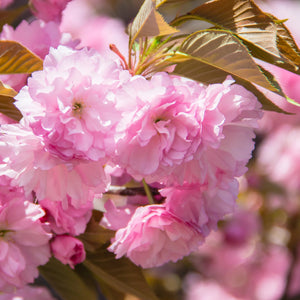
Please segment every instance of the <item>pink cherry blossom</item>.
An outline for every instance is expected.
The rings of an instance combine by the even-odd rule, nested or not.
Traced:
[[[76,236],[84,232],[87,224],[90,219],[92,212],[93,204],[92,199],[79,207],[75,208],[72,204],[70,198],[68,198],[68,207],[66,208],[63,207],[62,202],[54,201],[46,200],[48,199],[39,200],[39,203],[43,209],[47,213],[43,218],[43,222],[49,223],[51,230],[57,234],[68,234]]]
[[[5,115],[1,113],[0,114],[0,125],[4,124],[8,124],[15,123],[16,121]]]
[[[109,181],[103,169],[103,165],[98,162],[80,162],[76,160],[71,162],[67,162],[52,155],[46,150],[41,138],[33,134],[31,130],[23,124],[1,125],[0,148],[0,153],[2,160],[0,167],[0,175],[5,175],[12,179],[11,185],[24,187],[26,195],[30,195],[34,191],[38,199],[47,199],[51,201],[62,201],[64,209],[68,207],[69,197],[71,198],[71,204],[75,207],[79,207],[89,201],[95,192],[102,193],[105,189]]]
[[[61,22],[60,27],[63,32],[68,32],[74,37],[76,37],[80,31],[82,27],[99,14],[103,9],[103,4],[106,5],[105,0],[73,0],[68,3],[62,14],[62,18]]]
[[[216,282],[212,280],[204,280],[199,276],[191,274],[186,278],[185,285],[186,294],[185,296],[185,300],[204,300],[208,299],[213,300],[245,300],[242,298],[237,298],[230,294],[226,289]]]
[[[0,206],[0,233],[1,231],[0,246],[1,251],[0,258],[0,291],[12,292],[15,287],[21,288],[28,283],[32,283],[34,279],[38,276],[38,272],[37,267],[46,263],[50,257],[50,250],[48,242],[51,235],[44,230],[39,219],[44,215],[44,211],[37,205],[24,200],[24,198],[12,198]]]
[[[89,47],[97,50],[102,55],[115,59],[116,59],[116,54],[111,51],[109,47],[110,44],[115,44],[124,57],[128,57],[128,46],[129,38],[125,31],[125,24],[119,19],[113,18],[106,15],[102,15],[103,10],[103,6],[108,5],[102,0],[72,0],[67,6],[63,13],[62,21],[60,27],[62,32],[66,32],[71,34],[73,38],[81,41],[79,47]],[[131,6],[134,3],[130,3]]]
[[[249,284],[248,288],[249,292],[249,299],[266,300],[275,300],[280,299],[284,291],[286,283],[286,280],[291,260],[290,254],[287,250],[287,248],[274,245],[271,245],[260,258],[260,262],[259,266],[253,264],[248,283]],[[252,293],[252,297],[250,296]]]
[[[160,205],[150,205],[137,208],[127,227],[117,230],[114,243],[108,249],[116,254],[116,259],[126,255],[136,264],[146,268],[159,266],[169,261],[175,262],[179,259],[195,250],[203,241],[202,235],[190,224],[185,222],[166,210],[164,206]]]
[[[61,21],[62,13],[66,6],[68,2],[72,1],[70,0],[30,0],[30,3],[31,9],[33,13],[36,17],[45,21],[54,21],[59,22]]]
[[[292,267],[291,277],[288,289],[288,295],[292,297],[295,297],[300,294],[299,280],[300,278],[300,249],[299,244],[295,252],[296,254],[295,256],[296,258]]]
[[[124,118],[118,127],[121,133],[117,148],[119,154],[117,162],[131,174],[137,181],[144,177],[148,182],[161,181],[172,184],[174,182],[181,184],[185,181],[192,183],[196,183],[216,185],[220,177],[228,176],[233,177],[242,175],[248,168],[244,167],[250,158],[254,145],[253,139],[255,136],[253,130],[257,125],[257,121],[261,116],[260,105],[255,96],[229,79],[222,84],[214,84],[207,87],[190,80],[161,73],[154,75],[150,81],[137,75],[122,88],[118,96],[123,104],[127,106],[129,113],[124,112]]]
[[[63,23],[61,27],[63,32],[71,32],[73,37],[81,41],[79,47],[89,47],[95,49],[103,55],[112,59],[116,59],[117,57],[115,53],[111,51],[109,45],[114,43],[125,58],[128,54],[128,46],[129,38],[125,31],[125,27],[121,20],[116,19],[106,16],[96,16],[87,18],[79,28],[70,28],[70,23]],[[71,16],[74,18],[74,15]],[[111,34],[113,31],[113,35]]]
[[[144,177],[160,177],[171,173],[172,169],[177,165],[181,165],[183,162],[192,160],[201,143],[202,137],[202,117],[204,113],[204,107],[199,106],[197,102],[201,94],[204,92],[205,88],[193,81],[184,79],[179,77],[172,77],[165,73],[160,73],[153,76],[149,81],[141,76],[136,76],[132,78],[131,82],[126,84],[122,89],[120,97],[125,97],[121,102],[128,107],[129,112],[124,119],[124,123],[120,123],[119,130],[124,132],[118,144],[118,163],[123,167],[134,177],[139,180]],[[223,120],[222,116],[217,112],[214,115],[216,123],[222,124]]]
[[[221,186],[208,191],[206,186],[201,186],[198,184],[187,184],[180,186],[167,187],[160,190],[162,196],[166,197],[165,203],[166,209],[184,221],[192,224],[206,237],[212,229],[217,229],[217,222],[223,218],[227,214],[234,212],[236,205],[235,201],[238,193],[238,183],[233,180],[232,185],[228,184],[228,188],[223,191]]]
[[[248,240],[241,243],[235,243],[227,239],[225,230],[225,235],[220,231],[213,233],[206,239],[206,243],[199,248],[199,258],[196,253],[193,261],[196,268],[200,273],[204,272],[206,278],[214,280],[230,293],[239,299],[248,300],[275,300],[280,299],[285,288],[287,272],[291,261],[291,257],[287,248],[273,244],[266,245],[257,239],[256,235],[248,236]],[[240,220],[240,225],[243,226],[244,220]]]
[[[8,6],[14,1],[12,0],[1,0],[0,3],[0,9],[4,9]]]
[[[66,33],[61,33],[59,27],[56,23],[52,22],[46,22],[39,20],[35,20],[29,23],[28,21],[24,20],[15,28],[9,25],[4,25],[1,34],[1,40],[12,40],[16,41],[20,43],[29,49],[41,58],[43,59],[49,52],[50,47],[56,48],[60,45],[63,45],[71,47],[75,47],[79,42],[72,40],[71,35]]]
[[[177,180],[179,183],[185,181],[190,182],[198,182],[207,184],[212,188],[221,184],[221,181],[231,181],[233,177],[237,177],[243,175],[247,170],[246,165],[251,157],[254,146],[254,128],[258,127],[257,122],[262,116],[261,106],[254,95],[241,86],[233,83],[229,78],[222,84],[213,84],[209,85],[199,101],[204,102],[206,106],[204,116],[202,123],[202,143],[201,152],[192,160],[187,162],[182,166],[178,166],[174,169],[172,174],[167,179],[170,183]],[[223,121],[219,125],[211,113],[221,114]]]
[[[223,230],[224,232],[224,238],[228,244],[229,243],[236,245],[236,246],[245,244],[246,243],[257,234],[258,234],[261,226],[260,221],[257,215],[253,212],[249,210],[237,210],[231,217],[224,226]]]
[[[105,202],[104,207],[105,211],[103,217],[101,221],[101,225],[112,230],[117,230],[126,227],[128,223],[133,215],[137,207],[149,204],[148,200],[146,196],[131,196],[127,197],[121,196],[121,201],[117,198],[112,196],[108,196],[108,200]]]
[[[272,133],[264,140],[259,149],[258,158],[261,170],[270,177],[270,179],[286,187],[291,191],[295,191],[299,190],[300,184],[299,170],[300,166],[300,144],[299,140],[300,128],[286,124]]]
[[[53,22],[46,23],[40,20],[36,20],[29,23],[24,19],[15,29],[11,26],[6,24],[3,27],[0,37],[1,40],[7,40],[16,41],[20,43],[31,51],[39,57],[43,59],[49,52],[50,46],[55,48],[59,45],[65,45],[71,47],[75,47],[78,43],[78,41],[72,41],[70,34],[64,33],[62,34],[57,24]],[[1,81],[7,84],[13,88],[18,91],[25,85],[27,80],[28,74],[11,74],[7,75],[1,75],[0,77]]]
[[[59,235],[54,238],[51,242],[51,250],[55,258],[62,262],[63,264],[67,264],[72,268],[74,269],[74,266],[84,261],[86,255],[85,252],[83,243],[81,241],[74,237],[65,235]]]
[[[106,165],[106,172],[111,175],[112,186],[113,185],[120,186],[124,185],[134,179],[132,177],[127,173],[119,166],[113,165],[114,166],[108,165]]]
[[[123,71],[115,62],[104,58],[95,51],[84,49],[76,51],[66,47],[60,46],[56,49],[51,49],[49,55],[45,58],[43,71],[34,72],[28,82],[28,86],[24,87],[16,97],[16,105],[21,111],[36,135],[41,136],[47,148],[51,153],[60,157],[65,160],[77,159],[98,161],[104,159],[103,164],[114,154],[115,134],[115,128],[122,114],[116,109],[116,98],[113,91],[129,76],[128,71]]]
[[[24,192],[23,188],[14,186],[12,184],[12,180],[10,177],[3,175],[1,176],[0,177],[0,204],[3,205],[11,200],[11,199],[16,198],[24,198]],[[33,200],[31,196],[30,198],[31,195],[25,199],[30,201]]]
[[[117,230],[121,228],[126,227],[137,207],[138,206],[130,205],[126,205],[119,208],[114,205],[114,202],[109,199],[105,204],[106,213],[105,211],[102,221],[101,219],[101,223],[103,226],[112,230]]]
[[[100,16],[94,18],[85,24],[81,29],[76,38],[81,40],[81,46],[87,46],[96,49],[100,53],[113,59],[117,58],[116,54],[111,51],[109,47],[110,44],[115,44],[124,57],[127,57],[128,53],[128,46],[129,38],[125,31],[125,27],[121,20],[115,19],[105,16]],[[113,36],[112,37],[111,32],[114,32]]]

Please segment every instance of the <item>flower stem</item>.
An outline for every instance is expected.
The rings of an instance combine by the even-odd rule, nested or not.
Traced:
[[[145,192],[150,204],[154,204],[154,200],[150,189],[148,185],[145,180],[144,178],[142,181],[145,191]]]

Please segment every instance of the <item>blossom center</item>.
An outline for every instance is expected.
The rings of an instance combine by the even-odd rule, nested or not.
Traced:
[[[10,232],[14,232],[11,230],[3,229],[1,230],[0,228],[0,238],[6,237],[5,236],[6,234]]]
[[[163,118],[157,118],[157,120],[156,118],[154,122],[157,123],[161,121],[165,121],[164,120]]]
[[[81,115],[83,111],[84,106],[83,103],[82,103],[79,101],[75,101],[72,106],[72,108],[73,114],[77,115]]]

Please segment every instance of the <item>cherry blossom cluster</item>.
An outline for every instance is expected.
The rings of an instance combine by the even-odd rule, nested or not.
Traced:
[[[115,162],[136,180],[144,179],[148,184],[159,184],[159,191],[164,200],[160,205],[150,205],[136,208],[127,226],[117,231],[115,240],[110,248],[120,257],[125,254],[142,267],[151,267],[160,265],[170,260],[175,261],[194,250],[202,243],[211,230],[217,228],[217,222],[227,214],[233,212],[238,191],[238,183],[235,177],[242,175],[246,170],[245,166],[251,156],[254,135],[253,129],[261,115],[259,103],[253,95],[240,86],[227,79],[224,83],[206,86],[178,77],[162,73],[154,75],[149,81],[142,77],[134,76],[126,86],[127,94],[118,97],[127,108],[131,105],[130,100],[135,98],[134,108],[124,114],[130,116],[125,126],[120,123],[118,127],[123,126],[117,146],[117,158]],[[126,102],[123,97],[129,97]],[[111,210],[106,213],[111,214]]]
[[[37,267],[47,262],[51,255],[73,268],[85,259],[85,251],[82,242],[75,237],[84,232],[93,208],[97,208],[97,199],[101,199],[105,212],[102,225],[117,231],[109,249],[119,258],[125,255],[136,264],[145,268],[158,266],[170,261],[174,262],[198,248],[225,215],[234,212],[238,190],[238,177],[244,174],[254,146],[254,130],[262,115],[261,106],[254,95],[228,77],[223,83],[206,86],[191,80],[163,72],[157,73],[150,78],[132,74],[119,62],[92,49],[82,48],[68,36],[60,33],[56,23],[37,20],[29,24],[24,21],[15,31],[8,26],[4,27],[0,39],[14,39],[24,43],[30,49],[44,60],[43,70],[34,72],[24,85],[25,78],[12,75],[0,79],[19,90],[15,104],[24,116],[19,123],[2,124],[0,130],[0,180],[1,185],[0,214],[1,251],[0,260],[0,290],[10,291],[14,287],[22,287],[37,276]],[[146,190],[142,195],[114,197],[110,192],[114,185],[122,185],[130,181]],[[27,31],[31,28],[31,42],[23,33]],[[42,45],[34,39],[45,40]]]

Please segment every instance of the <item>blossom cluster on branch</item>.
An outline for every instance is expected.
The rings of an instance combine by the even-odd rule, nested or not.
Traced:
[[[102,51],[81,36],[87,33],[72,34],[63,31],[69,25],[61,21],[74,1],[32,1],[29,6],[37,19],[30,22],[24,20],[15,28],[4,24],[0,37],[0,42],[17,42],[25,47],[35,62],[42,62],[42,67],[34,72],[15,74],[2,72],[0,79],[5,90],[15,91],[14,106],[22,117],[17,121],[3,116],[1,120],[0,139],[0,292],[10,293],[17,289],[25,288],[39,276],[38,267],[46,264],[52,256],[72,269],[78,264],[84,262],[89,254],[85,242],[85,233],[92,224],[94,210],[101,210],[104,214],[97,224],[97,230],[115,231],[114,235],[102,244],[119,259],[124,256],[143,268],[157,267],[171,261],[176,262],[199,248],[213,231],[217,231],[219,222],[236,211],[240,177],[245,174],[254,149],[255,132],[263,115],[262,106],[253,87],[249,90],[241,84],[246,80],[233,72],[218,82],[201,82],[180,75],[180,65],[188,60],[182,51],[187,40],[180,45],[179,52],[172,62],[170,53],[157,47],[159,43],[168,45],[169,40],[154,40],[152,44],[135,33],[140,40],[139,50],[130,38],[125,42],[134,47],[129,49],[128,60],[118,49],[127,48],[123,44],[114,46],[105,41],[106,48]],[[280,145],[281,133],[292,142],[297,134],[297,132],[277,132],[266,147],[274,149],[271,155],[262,149],[261,159],[275,180],[284,180],[292,188],[298,189],[297,171],[291,167],[296,159],[289,153],[281,156],[281,160],[289,160],[286,172],[278,172],[270,161],[290,145]],[[226,230],[229,241],[245,241],[252,235],[251,224],[248,229],[240,233],[234,225]],[[114,192],[114,188],[121,190],[138,188],[140,192],[135,194]],[[267,87],[267,83],[254,72],[253,81]],[[175,34],[177,30],[164,27],[158,36],[165,32]],[[153,7],[149,14],[153,14],[159,19],[160,15]],[[131,29],[133,33],[138,21],[134,21]],[[150,1],[145,1],[142,11]]]

